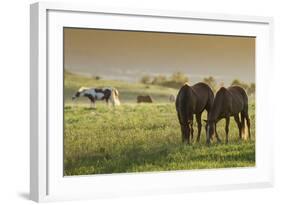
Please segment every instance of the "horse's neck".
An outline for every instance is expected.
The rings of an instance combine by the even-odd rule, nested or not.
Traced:
[[[210,115],[210,119],[209,120],[213,121],[217,121],[220,117],[220,115],[222,111],[224,108],[223,103],[224,105],[223,101],[223,97],[225,96],[221,95],[223,96],[219,96],[219,99],[215,99],[214,104],[213,104],[209,117]]]

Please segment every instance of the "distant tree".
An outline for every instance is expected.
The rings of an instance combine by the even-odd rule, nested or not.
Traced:
[[[249,96],[252,95],[256,94],[255,93],[255,83],[252,83],[248,84],[244,82],[240,81],[237,79],[236,79],[230,84],[233,85],[237,85],[245,89],[245,90]]]
[[[169,76],[161,75],[157,75],[153,77],[148,75],[143,76],[140,80],[140,82],[148,85],[149,84],[159,85],[172,88],[176,88],[177,89],[181,87],[184,83],[189,81],[188,77],[184,74],[180,72],[176,72]]]
[[[148,75],[146,75],[142,77],[140,81],[140,82],[144,84],[148,84],[151,83],[151,77]]]
[[[205,83],[208,84],[213,91],[216,91],[217,87],[217,83],[214,77],[210,76],[203,79],[204,84]]]
[[[100,76],[96,76],[95,78],[96,80],[100,80],[102,78]]]
[[[173,73],[171,77],[171,81],[175,82],[176,83],[184,83],[189,81],[188,77],[184,74],[180,72],[176,72],[174,73]]]
[[[245,89],[245,91],[247,91],[249,87],[247,83],[244,82],[237,79],[236,79],[232,81],[231,86],[235,86],[233,85],[239,86]]]
[[[158,85],[165,83],[167,81],[167,77],[163,75],[157,75],[156,77],[155,75],[152,81],[152,84],[160,84]]]
[[[255,93],[255,83],[250,83],[250,84],[247,90],[248,95],[254,95]]]

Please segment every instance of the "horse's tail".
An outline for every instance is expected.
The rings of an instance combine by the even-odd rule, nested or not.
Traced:
[[[248,128],[246,117],[242,115],[241,119],[242,118],[241,122],[242,124],[242,138],[243,140],[247,140],[248,138],[249,126]]]
[[[251,139],[250,126],[250,120],[248,112],[248,97],[244,89],[243,88],[241,92],[244,98],[244,103],[245,105],[243,111],[241,112],[241,116],[242,132],[242,137],[244,140]]]
[[[115,88],[113,88],[113,91],[116,97],[120,96],[119,95],[119,93],[117,89]]]
[[[242,130],[242,137],[245,141],[246,140],[249,138],[249,139],[251,138],[250,129],[250,119],[248,113],[248,104],[245,109],[241,114],[241,118]]]
[[[119,93],[117,89],[116,88],[112,88],[112,90],[111,94],[110,99],[113,105],[113,106],[118,105],[120,105],[119,97]]]

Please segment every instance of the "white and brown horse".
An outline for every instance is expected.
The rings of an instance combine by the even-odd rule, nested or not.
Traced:
[[[82,96],[87,97],[88,97],[92,104],[95,106],[95,102],[98,100],[105,100],[108,105],[109,100],[113,106],[121,105],[120,104],[119,97],[119,93],[117,89],[115,88],[90,88],[82,87],[72,96],[72,100],[74,100]]]

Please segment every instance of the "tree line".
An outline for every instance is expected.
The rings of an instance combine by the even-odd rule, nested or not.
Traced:
[[[183,84],[184,83],[189,82],[189,80],[188,76],[183,73],[179,72],[175,72],[169,76],[163,75],[158,75],[154,76],[146,75],[142,76],[140,80],[141,83],[149,85],[150,84],[154,85],[158,85],[175,88],[180,88]],[[234,79],[231,83],[230,85],[232,86],[236,85],[241,87],[245,89],[245,90],[249,96],[254,95],[255,95],[255,83],[247,83],[242,81],[238,79]],[[224,82],[217,82],[217,81],[213,76],[209,76],[202,79],[202,83],[203,82],[209,85],[211,89],[215,92],[221,87],[224,86]]]

